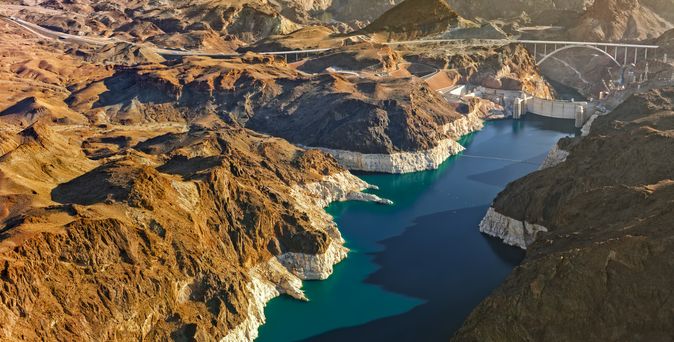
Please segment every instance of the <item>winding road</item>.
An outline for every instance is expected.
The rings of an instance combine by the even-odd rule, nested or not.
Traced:
[[[146,44],[140,44],[116,38],[92,37],[75,35],[54,31],[15,17],[2,16],[1,18],[9,21],[43,38],[58,40],[74,43],[96,45],[100,46],[109,44],[124,43],[148,48],[163,56],[203,56],[219,58],[232,58],[241,56],[245,53],[212,53],[199,51],[162,48]],[[454,39],[430,39],[426,40],[399,41],[383,43],[384,45],[393,46],[444,43],[460,43],[466,45],[483,45],[487,44],[498,45],[505,45],[515,43],[536,45],[550,45],[555,46],[554,51],[543,57],[544,59],[558,50],[556,46],[571,46],[590,47],[595,49],[603,48],[607,51],[609,47],[629,49],[659,49],[658,45],[650,45],[615,43],[558,41],[521,40],[509,39],[476,39],[472,40]],[[317,54],[336,49],[334,48],[257,52],[258,54],[267,55],[295,56]]]

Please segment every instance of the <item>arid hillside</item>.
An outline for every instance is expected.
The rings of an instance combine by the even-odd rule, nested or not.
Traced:
[[[404,72],[408,64],[397,52],[386,46],[363,44],[346,47],[305,61],[300,65],[289,65],[283,61],[251,54],[244,57],[225,61],[190,56],[182,61],[118,69],[111,77],[93,83],[70,96],[67,101],[71,107],[93,119],[104,113],[104,117],[112,123],[137,124],[148,122],[198,122],[214,116],[231,123],[283,138],[300,145],[375,154],[426,151],[458,132],[448,131],[448,125],[470,114],[485,115],[479,104],[449,104],[420,78]],[[495,50],[483,55],[480,51],[456,56],[451,65],[436,67],[458,69],[466,81],[498,88],[537,90],[546,96],[550,94],[527,52],[521,48]]]
[[[0,337],[11,340],[27,339],[112,340],[178,338],[219,339],[261,318],[257,312],[256,294],[249,284],[258,276],[264,284],[302,298],[296,278],[308,272],[326,272],[309,268],[294,275],[284,268],[268,269],[267,263],[293,253],[312,255],[330,254],[329,265],[345,256],[339,235],[325,218],[312,212],[321,207],[299,203],[311,192],[302,193],[303,186],[343,172],[332,159],[318,152],[305,152],[284,142],[237,129],[220,128],[216,130],[195,128],[183,133],[169,133],[139,143],[134,142],[161,133],[161,125],[150,132],[139,132],[130,128],[79,130],[66,127],[50,127],[36,123],[19,133],[21,142],[0,157],[0,204],[4,210],[0,245],[3,267],[0,314],[4,323]],[[355,179],[352,188],[344,188],[345,194],[363,187]]]
[[[554,32],[582,40],[655,41],[669,52],[673,26],[656,11],[665,1],[629,0],[499,2],[486,9],[473,2],[434,0],[174,0],[47,0],[17,0],[0,4],[0,320],[0,341],[51,340],[85,341],[114,340],[242,341],[255,339],[268,301],[280,294],[307,301],[301,281],[326,279],[349,252],[333,218],[323,209],[333,201],[357,200],[391,204],[365,189],[376,189],[348,171],[404,173],[436,169],[451,156],[464,150],[459,138],[482,128],[485,120],[503,117],[512,99],[455,95],[458,84],[469,90],[521,91],[551,100],[556,94],[523,44],[472,38],[517,38],[521,25],[537,24],[521,12],[535,7],[551,19],[564,10],[574,15]],[[493,211],[546,228],[532,237],[527,258],[503,286],[474,311],[456,338],[460,340],[499,340],[595,337],[599,340],[626,339],[656,340],[671,337],[648,332],[672,328],[670,307],[666,305],[672,283],[671,274],[655,271],[671,268],[671,170],[674,90],[664,89],[633,96],[610,116],[598,117],[589,136],[563,140],[559,146],[571,153],[565,162],[512,183],[495,201]],[[402,45],[393,41],[429,38],[462,38],[458,43]],[[309,53],[264,54],[272,50],[326,49]],[[649,64],[653,73],[672,69],[666,61]],[[16,17],[58,32],[46,33]]]
[[[264,0],[236,1],[190,0],[170,1],[136,1],[132,2],[87,0],[75,2],[56,0],[42,3],[38,6],[0,7],[4,12],[61,32],[99,37],[114,37],[121,40],[136,42],[145,42],[163,47],[176,49],[181,48],[198,49],[208,51],[231,51],[246,42],[251,42],[273,34],[282,34],[292,32],[302,26],[281,15],[276,7]]]
[[[672,56],[674,56],[674,29],[667,31],[660,36],[655,42],[658,45],[667,53]]]
[[[264,320],[263,305],[273,297],[284,293],[304,301],[301,280],[329,277],[333,265],[347,256],[342,237],[323,207],[333,201],[351,199],[388,202],[360,191],[370,187],[339,165],[353,155],[364,158],[361,164],[345,164],[352,168],[404,172],[433,168],[463,148],[455,141],[462,135],[482,127],[482,119],[499,106],[485,100],[448,102],[417,74],[420,67],[392,47],[359,41],[297,63],[250,53],[239,58],[213,59],[206,57],[164,58],[148,45],[124,43],[98,45],[41,37],[5,19],[0,21],[0,217],[0,320],[0,340],[51,340],[210,339],[251,340]],[[538,77],[530,58],[506,48],[496,57],[468,59],[429,69],[448,82],[513,78],[509,86],[524,86],[514,79]],[[21,17],[56,15],[111,15],[115,5],[104,11],[87,2],[43,4],[44,12],[30,12],[19,5]],[[287,36],[271,36],[261,44],[299,45],[307,34],[319,44],[333,44],[334,30],[310,26]],[[157,21],[136,32],[135,41],[182,37],[193,30],[169,21]],[[128,37],[82,18],[84,24],[101,29],[84,34]],[[77,22],[59,20],[68,27],[45,26],[72,33],[84,32]],[[494,66],[478,78],[471,62]],[[218,28],[217,36],[232,34],[231,28]],[[308,149],[301,146],[319,147],[338,157]]]
[[[63,53],[63,47],[58,44],[41,44],[35,36],[4,21],[0,20],[0,60],[0,115],[3,121],[7,123],[27,125],[38,117],[46,116],[53,120],[72,123],[86,121],[82,115],[69,109],[64,100],[74,91],[93,81],[110,76],[114,71],[110,68],[85,62],[80,59]]]
[[[569,30],[569,37],[574,40],[593,41],[638,41],[658,37],[664,32],[674,27],[671,23],[664,19],[655,11],[641,4],[639,0],[596,0],[581,17],[576,25]]]
[[[105,67],[106,76],[86,83],[79,87],[70,87],[58,104],[83,119],[98,124],[139,124],[151,122],[186,124],[196,122],[201,124],[219,120],[283,138],[298,145],[368,154],[431,153],[437,148],[442,150],[430,166],[418,166],[413,169],[432,167],[460,148],[453,140],[479,126],[481,119],[489,115],[494,104],[483,105],[477,101],[448,103],[413,72],[425,63],[409,63],[393,48],[368,42],[346,41],[328,27],[308,26],[290,34],[269,36],[255,45],[253,49],[286,49],[316,47],[331,47],[336,49],[300,62],[249,54],[235,59],[223,60],[200,57],[186,57],[167,60],[146,46],[122,43],[91,47],[55,39],[51,43],[95,65],[102,63],[116,67]],[[463,82],[495,88],[532,90],[549,98],[550,93],[525,50],[502,49],[487,53],[477,50],[457,54],[452,64],[431,66],[428,72],[459,73]],[[437,12],[433,19],[450,26],[456,22],[461,26],[464,21],[444,3],[424,0],[421,4]],[[44,99],[36,98],[8,104],[5,114],[9,117],[18,113],[41,112],[47,107]],[[389,16],[401,16],[395,12],[420,4],[406,2],[382,17],[382,23]],[[451,27],[439,27],[426,33],[443,32]],[[467,126],[458,123],[467,120],[472,123]]]
[[[488,1],[475,1],[449,0],[448,3],[458,12],[463,16],[470,18],[500,19],[507,18],[515,18],[526,12],[528,17],[535,19],[545,12],[554,11],[563,11],[582,12],[586,6],[592,3],[592,0],[536,0],[532,1],[510,0],[505,0],[496,2]]]
[[[305,301],[301,288],[302,279],[325,279],[332,271],[332,265],[342,260],[348,252],[335,225],[322,208],[332,201],[354,199],[381,201],[376,196],[359,193],[369,186],[343,169],[333,158],[319,151],[302,149],[283,140],[224,123],[221,118],[204,114],[200,120],[146,120],[138,123],[113,119],[105,111],[79,112],[75,98],[105,90],[105,80],[117,74],[114,69],[66,54],[67,46],[42,41],[3,21],[0,26],[2,38],[0,124],[0,271],[0,341],[67,339],[71,341],[112,340],[247,340],[255,338],[258,326],[264,321],[263,304],[273,297],[284,293]]]

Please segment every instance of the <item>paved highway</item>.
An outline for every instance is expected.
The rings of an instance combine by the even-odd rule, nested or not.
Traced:
[[[152,49],[159,54],[166,56],[205,56],[221,58],[234,57],[240,57],[244,53],[211,53],[199,51],[161,48],[149,45],[135,43],[115,38],[89,37],[67,34],[51,30],[15,17],[2,17],[43,38],[61,40],[81,44],[102,45],[118,43],[124,43],[141,46]],[[431,39],[427,40],[419,40],[392,42],[382,43],[391,46],[443,43],[457,43],[477,45],[484,44],[504,45],[514,43],[548,45],[569,45],[599,47],[611,47],[632,48],[655,49],[660,47],[656,45],[649,45],[595,42],[551,41],[528,40],[486,39],[463,40],[459,39]],[[295,50],[287,51],[278,51],[256,52],[263,55],[280,55],[285,56],[307,54],[316,54],[332,50],[334,48],[324,48],[320,49]]]
[[[142,44],[132,42],[113,37],[108,38],[102,37],[94,37],[74,35],[51,30],[15,17],[4,17],[2,18],[9,21],[44,39],[60,40],[66,42],[89,45],[101,46],[110,44],[123,43],[140,46],[147,48],[153,49],[156,53],[167,56],[206,56],[223,58],[230,57],[238,57],[244,55],[241,53],[212,53],[200,51],[171,49],[157,47],[152,45]],[[268,55],[285,55],[308,54],[324,52],[331,49],[309,49],[298,51],[279,51],[261,52],[261,54]]]

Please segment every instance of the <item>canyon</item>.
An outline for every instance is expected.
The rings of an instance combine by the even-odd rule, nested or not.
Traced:
[[[537,340],[554,338],[567,339],[583,338],[616,340],[639,338],[663,340],[670,338],[672,306],[664,300],[671,292],[673,280],[670,273],[663,271],[671,267],[671,231],[667,222],[671,221],[671,161],[670,157],[650,158],[668,149],[671,143],[673,88],[663,88],[631,96],[610,114],[595,120],[589,135],[564,142],[562,149],[569,155],[558,163],[510,184],[496,199],[480,227],[481,231],[527,250],[527,256],[505,283],[474,311],[453,340],[459,341],[511,339],[526,333],[527,338]]]
[[[2,340],[57,339],[80,340],[173,339],[253,340],[265,319],[263,308],[267,301],[282,294],[306,301],[301,281],[327,278],[349,252],[332,218],[322,209],[333,201],[358,200],[390,205],[390,201],[362,191],[371,188],[328,154],[298,146],[343,148],[392,156],[442,148],[429,162],[402,160],[383,172],[406,172],[438,167],[445,159],[463,149],[455,140],[481,127],[485,102],[449,105],[422,80],[403,69],[402,75],[388,78],[374,75],[357,78],[311,69],[330,62],[318,59],[299,67],[253,53],[226,62],[200,56],[168,61],[129,45],[105,49],[46,40],[3,19],[2,87],[0,181],[2,278]],[[398,52],[374,42],[339,50],[332,58],[362,60],[364,69],[374,63],[380,71],[395,71],[406,62]],[[344,136],[340,142],[326,135],[331,130]],[[317,124],[327,123],[323,136],[316,134]],[[339,113],[353,112],[351,117],[334,117]],[[335,98],[325,106],[325,97]]]
[[[127,1],[12,0],[0,5],[0,322],[0,341],[196,340],[247,341],[273,336],[322,340],[443,338],[460,341],[543,340],[666,340],[672,337],[671,270],[671,145],[674,68],[674,20],[672,0],[512,1],[379,0],[368,3],[351,0]],[[380,313],[366,310],[295,334],[263,331],[267,320],[303,318],[300,304],[321,312],[331,311],[317,287],[342,291],[341,269],[356,273],[357,267],[372,268],[354,287],[383,301]],[[576,50],[561,53],[545,63],[517,38],[580,40],[658,45],[657,54],[617,68],[606,57]],[[527,116],[514,121],[510,93],[552,101],[567,91],[597,102],[599,110],[583,127]],[[440,296],[427,277],[442,265],[421,258],[450,249],[458,252],[437,262],[478,254],[485,267],[479,277],[460,265],[442,274],[442,286],[465,288],[454,295]],[[399,44],[405,40],[461,39],[450,43]],[[424,286],[411,282],[423,270]],[[435,331],[429,324],[441,325],[447,314],[447,327]],[[403,257],[428,267],[408,267]],[[415,337],[412,325],[429,330]],[[357,222],[367,216],[374,227]],[[448,299],[462,303],[452,311]]]

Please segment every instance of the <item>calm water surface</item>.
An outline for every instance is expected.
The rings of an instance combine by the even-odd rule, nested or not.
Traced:
[[[549,150],[560,137],[575,134],[572,121],[545,119],[529,115],[522,121],[505,120],[488,123],[482,131],[464,137],[462,143],[467,149],[463,154],[450,158],[439,170],[403,175],[359,174],[364,180],[381,188],[373,193],[395,201],[394,206],[382,206],[370,203],[350,202],[332,204],[328,210],[335,218],[351,252],[346,260],[335,266],[335,272],[328,280],[305,282],[304,289],[311,302],[300,302],[284,296],[272,300],[266,307],[267,323],[261,327],[259,341],[446,341],[453,334],[473,308],[503,281],[524,255],[521,250],[504,245],[479,233],[478,225],[495,196],[510,182],[536,170]]]

